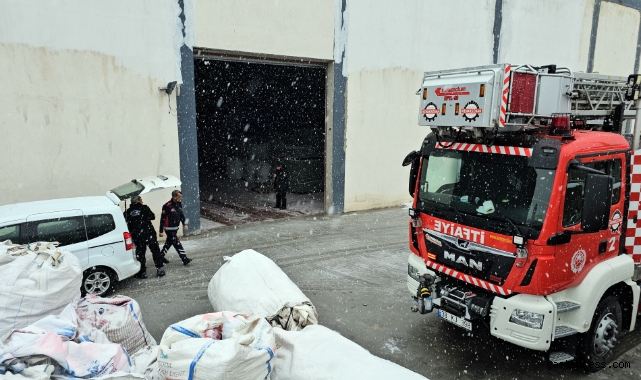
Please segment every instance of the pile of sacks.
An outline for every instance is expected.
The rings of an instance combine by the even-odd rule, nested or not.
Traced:
[[[27,246],[18,246],[5,242],[0,244],[0,305],[7,305],[0,315],[0,377],[11,379],[60,379],[81,378],[131,380],[267,379],[278,380],[301,379],[426,379],[416,373],[373,355],[363,348],[333,331],[318,324],[318,312],[309,299],[272,260],[253,250],[245,250],[226,260],[210,281],[208,295],[216,313],[199,315],[171,325],[165,330],[159,346],[146,329],[139,306],[133,299],[122,295],[105,298],[90,296],[80,299],[79,291],[82,274],[78,260],[73,254],[59,250],[53,243],[38,243]]]
[[[145,327],[139,306],[133,299],[122,296],[103,298],[92,296],[80,299],[81,267],[75,255],[57,248],[57,243],[40,242],[27,245],[16,245],[7,241],[0,243],[0,337],[0,375],[4,378],[40,379],[59,378],[132,379],[158,379],[158,369],[156,361],[158,349],[157,344]]]
[[[370,352],[336,332],[318,324],[318,313],[309,299],[272,260],[253,250],[245,250],[231,257],[225,257],[225,262],[212,278],[208,288],[208,296],[215,311],[232,310],[236,312],[259,317],[273,326],[270,332],[262,331],[266,335],[273,334],[275,343],[275,356],[269,362],[272,369],[270,378],[274,380],[315,379],[393,379],[426,380],[426,378],[394,363],[374,356]],[[245,377],[249,379],[263,379],[262,372],[255,377]],[[161,351],[165,340],[164,336],[161,345]]]

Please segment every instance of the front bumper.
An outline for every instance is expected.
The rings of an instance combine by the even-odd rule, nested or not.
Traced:
[[[535,350],[546,351],[550,348],[554,326],[555,314],[554,305],[543,296],[536,296],[523,294],[519,294],[506,299],[495,297],[491,306],[490,319],[491,335],[519,346]],[[535,329],[513,323],[509,321],[512,313],[515,309],[519,309],[544,315],[544,317],[542,329]]]
[[[508,298],[497,296],[490,298],[489,315],[491,335],[506,341],[525,348],[542,351],[549,350],[554,328],[555,316],[554,305],[544,297],[521,294],[517,294]],[[450,296],[434,297],[432,301],[435,308],[443,310],[472,322],[473,326],[481,323],[479,314],[472,311],[468,305]],[[543,325],[541,329],[535,329],[510,322],[510,317],[515,309],[523,310],[544,315]],[[429,270],[421,258],[412,253],[408,259],[408,263],[419,271],[420,276],[426,273],[436,275],[433,271]],[[413,298],[416,299],[419,282],[407,274],[407,288]]]
[[[434,275],[434,272],[428,269],[424,262],[422,258],[418,256],[411,252],[408,259],[408,264],[412,266],[418,270],[421,276],[426,273]],[[407,277],[407,286],[408,290],[412,296],[412,297],[416,297],[419,285],[419,282],[413,278],[408,274]]]
[[[139,261],[134,259],[127,250],[127,259],[119,263],[114,269],[118,277],[118,281],[121,281],[127,278],[131,277],[135,275],[140,271],[141,265]]]

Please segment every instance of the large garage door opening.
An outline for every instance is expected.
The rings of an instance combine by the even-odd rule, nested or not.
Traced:
[[[195,62],[195,75],[201,203],[201,216],[204,228],[220,225],[232,225],[248,222],[324,212],[326,95],[326,67],[285,65],[197,58]],[[287,194],[287,208],[283,210],[275,208],[276,200],[273,173],[278,162],[282,165],[289,179],[289,190]]]

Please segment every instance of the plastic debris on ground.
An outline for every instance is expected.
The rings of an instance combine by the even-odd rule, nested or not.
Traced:
[[[14,329],[25,327],[49,315],[57,315],[70,303],[80,298],[80,290],[82,279],[82,271],[78,258],[74,255],[57,247],[57,243],[39,242],[26,245],[16,245],[8,241],[0,242],[0,338]]]
[[[249,315],[256,315],[267,319],[271,325],[281,327],[287,330],[300,330],[306,326],[318,323],[318,314],[314,306],[309,299],[283,271],[269,258],[249,248],[231,257],[225,257],[225,262],[212,278],[208,288],[208,297],[215,311],[231,310]]]
[[[272,368],[271,360],[274,356],[275,340],[272,328],[266,320],[257,316],[252,317],[228,312],[221,312],[195,316],[167,327],[159,346],[158,364],[161,379],[179,380],[183,379],[196,380],[236,379],[241,380],[268,379]]]
[[[418,374],[387,360],[375,356],[359,345],[337,333],[323,326],[313,325],[305,328],[301,331],[288,331],[278,328],[274,328],[277,344],[277,349],[274,361],[274,369],[271,380],[292,380],[297,379],[330,380],[373,379],[388,380],[392,379],[415,380],[427,380],[424,376]]]

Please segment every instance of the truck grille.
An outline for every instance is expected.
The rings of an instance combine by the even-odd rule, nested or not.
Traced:
[[[491,282],[502,285],[509,274],[516,258],[514,254],[478,244],[466,241],[447,235],[426,229],[423,229],[426,246],[432,260],[463,273]]]

